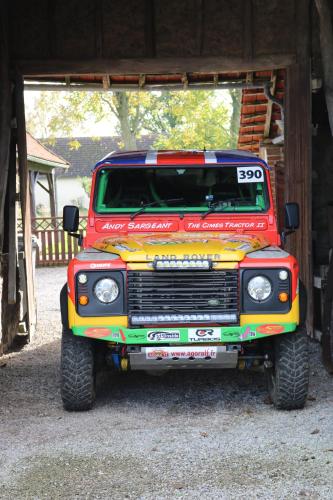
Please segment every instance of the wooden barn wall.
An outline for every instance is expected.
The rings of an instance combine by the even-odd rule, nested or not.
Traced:
[[[31,73],[62,71],[73,67],[73,63],[81,64],[82,71],[102,72],[107,69],[114,74],[118,72],[181,71],[219,70],[264,67],[282,67],[293,62],[296,50],[295,27],[296,4],[305,0],[286,0],[189,0],[177,1],[129,0],[125,2],[118,0],[28,0],[13,0],[9,3],[10,13],[10,35],[11,57],[20,62],[23,71]]]
[[[125,2],[118,0],[7,0],[9,15],[9,55],[13,69],[26,75],[105,74],[168,73],[166,72],[263,70],[286,67],[288,83],[286,102],[286,174],[288,189],[286,200],[300,202],[303,217],[301,230],[289,240],[290,248],[300,260],[302,277],[311,292],[311,233],[310,116],[309,12],[310,0],[187,0],[180,1],[130,0]]]

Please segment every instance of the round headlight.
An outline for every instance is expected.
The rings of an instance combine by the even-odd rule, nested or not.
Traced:
[[[116,300],[119,294],[119,288],[115,280],[108,278],[103,278],[97,282],[94,288],[94,292],[98,300],[103,303],[110,303]]]
[[[256,276],[251,279],[248,283],[247,289],[249,294],[251,298],[257,301],[262,301],[266,299],[270,296],[272,291],[272,287],[270,281],[266,277],[262,276]]]

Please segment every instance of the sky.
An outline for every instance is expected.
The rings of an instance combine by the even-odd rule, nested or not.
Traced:
[[[109,119],[100,121],[99,123],[95,123],[88,119],[84,122],[78,125],[74,131],[73,137],[88,137],[109,136],[116,133],[116,118],[110,114]],[[24,92],[26,115],[34,109],[35,103],[39,96],[40,92],[38,91],[33,91],[29,90]],[[39,137],[44,138],[42,131]]]

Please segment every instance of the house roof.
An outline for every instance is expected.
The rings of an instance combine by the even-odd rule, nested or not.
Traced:
[[[56,171],[56,176],[67,177],[79,177],[90,176],[95,164],[102,158],[109,155],[114,151],[120,152],[122,148],[120,147],[121,139],[118,135],[114,137],[101,137],[97,138],[87,137],[72,137],[58,138],[51,142],[43,141],[55,154],[59,154],[71,164],[67,171]],[[155,137],[149,136],[144,136],[137,141],[138,147],[144,149],[149,149],[155,140]],[[76,143],[81,145],[77,148],[75,146]]]
[[[28,161],[35,163],[33,164],[43,165],[44,169],[46,165],[46,167],[66,169],[69,167],[69,163],[60,156],[51,151],[46,147],[41,142],[36,139],[28,132],[26,133],[27,149],[27,155]]]

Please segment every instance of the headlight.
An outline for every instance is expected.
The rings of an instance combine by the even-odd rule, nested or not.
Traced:
[[[115,280],[109,278],[105,278],[98,281],[97,282],[94,288],[94,292],[98,300],[103,303],[110,303],[115,301],[119,294],[119,288]]]
[[[256,276],[249,280],[247,287],[247,290],[251,298],[257,301],[262,301],[266,299],[270,296],[272,291],[272,287],[270,281],[266,277],[262,276]]]

